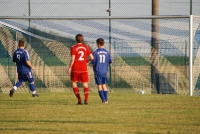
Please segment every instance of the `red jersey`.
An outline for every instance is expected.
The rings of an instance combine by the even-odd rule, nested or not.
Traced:
[[[71,48],[71,55],[75,55],[75,60],[72,66],[72,70],[70,71],[75,72],[87,72],[87,61],[88,57],[91,53],[90,49],[87,45],[83,44],[75,44],[77,45],[73,45]]]

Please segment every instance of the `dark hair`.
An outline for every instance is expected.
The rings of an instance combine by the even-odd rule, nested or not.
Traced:
[[[102,47],[104,44],[104,39],[102,38],[98,38],[96,41],[96,43],[101,45]]]
[[[24,41],[23,40],[19,40],[19,47],[24,47]]]
[[[77,34],[75,37],[77,43],[82,43],[84,39],[83,35],[81,34]]]

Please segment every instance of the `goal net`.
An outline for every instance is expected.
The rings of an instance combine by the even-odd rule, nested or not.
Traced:
[[[37,89],[40,92],[62,92],[71,91],[71,84],[69,75],[67,73],[67,69],[70,59],[70,47],[75,44],[75,35],[79,33],[84,34],[85,43],[93,50],[97,48],[95,41],[100,37],[105,39],[105,48],[111,52],[113,62],[109,70],[108,76],[109,80],[108,86],[111,91],[133,92],[137,93],[141,90],[143,90],[147,93],[166,93],[189,94],[189,35],[189,17],[172,16],[157,18],[151,17],[127,18],[123,17],[119,18],[69,18],[35,18],[21,18],[17,19],[12,18],[0,19],[0,69],[1,73],[0,82],[1,92],[7,92],[10,90],[17,80],[16,67],[12,60],[12,54],[17,47],[17,43],[19,39],[25,40],[25,48],[30,54],[31,61],[35,68],[34,73]],[[193,22],[193,75],[193,87],[196,94],[200,88],[200,82],[199,73],[200,69],[199,48],[199,29],[200,17],[194,17]],[[93,75],[92,65],[88,65],[89,76],[90,80],[89,84],[91,91],[97,91]],[[18,90],[18,92],[29,92],[26,82]],[[156,22],[155,25],[151,23]]]

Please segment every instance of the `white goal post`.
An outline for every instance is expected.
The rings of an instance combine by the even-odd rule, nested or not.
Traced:
[[[195,17],[199,17],[200,16],[188,15],[174,15],[172,16],[0,16],[0,24],[4,26],[12,28],[12,26],[4,22],[1,22],[2,19],[17,19],[28,20],[32,19],[37,20],[74,20],[100,20],[104,19],[108,20],[117,19],[169,19],[176,18],[174,19],[181,18],[185,18],[189,19],[189,56],[189,95],[192,96],[193,96],[193,89],[194,91],[193,84],[193,40],[194,36],[193,35],[194,31],[193,26],[193,20]],[[15,30],[22,32],[27,32],[19,28]],[[30,34],[32,34],[31,32]]]

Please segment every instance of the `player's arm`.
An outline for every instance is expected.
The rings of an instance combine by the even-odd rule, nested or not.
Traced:
[[[88,45],[87,48],[87,52],[89,56],[89,59],[87,59],[87,64],[89,64],[94,58],[94,57]]]
[[[67,73],[70,74],[71,73],[71,69],[74,63],[75,59],[75,55],[72,55],[71,58],[68,69]]]
[[[90,63],[94,58],[93,54],[91,53],[89,56],[89,60],[88,58],[87,63]]]
[[[29,59],[29,54],[26,50],[24,51],[26,63],[33,71],[34,69],[34,67],[31,63]]]
[[[28,59],[26,62],[26,63],[33,71],[34,69],[34,67]]]
[[[96,64],[96,51],[94,51],[93,54],[93,59],[91,63],[93,66]]]

